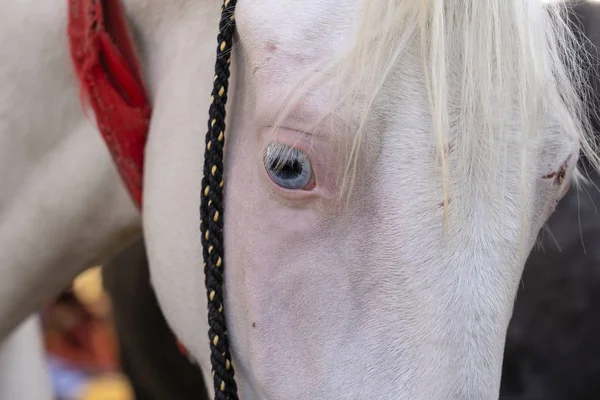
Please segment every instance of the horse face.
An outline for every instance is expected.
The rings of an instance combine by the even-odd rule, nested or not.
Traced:
[[[225,167],[225,308],[241,399],[277,399],[400,398],[423,399],[497,397],[505,333],[525,257],[567,183],[576,161],[577,143],[552,125],[528,145],[536,155],[522,168],[517,129],[505,148],[501,188],[487,177],[486,159],[479,160],[484,173],[474,169],[444,200],[422,58],[416,38],[381,89],[368,117],[363,144],[356,154],[353,185],[346,199],[342,194],[348,170],[346,147],[351,147],[352,137],[331,133],[339,124],[353,126],[361,118],[349,111],[325,123],[315,125],[330,98],[327,86],[309,91],[273,132],[274,118],[281,99],[304,70],[328,55],[346,49],[357,19],[358,2],[331,3],[315,0],[300,3],[248,0],[239,4],[236,16],[240,38],[233,56],[235,83],[231,88]],[[173,62],[156,71],[157,99],[148,152],[145,227],[154,285],[168,320],[202,365],[206,378],[210,379],[201,252],[197,229],[201,136],[197,113],[208,105],[197,88],[210,88],[209,57],[199,56],[197,43],[190,40],[210,30],[194,31],[190,18],[172,29],[186,34],[159,37],[155,57],[176,52]],[[167,85],[182,96],[168,100]],[[218,19],[217,10],[211,10],[210,18]],[[450,149],[451,161],[459,156]],[[490,201],[490,193],[502,200]]]

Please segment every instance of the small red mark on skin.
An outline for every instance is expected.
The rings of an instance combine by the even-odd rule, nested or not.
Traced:
[[[563,184],[566,177],[566,172],[568,165],[568,163],[572,156],[572,154],[568,156],[568,157],[558,170],[545,175],[541,178],[548,179],[550,179],[555,178],[553,184],[559,186]]]
[[[266,45],[266,50],[271,53],[275,52],[277,49],[277,47],[275,43],[273,42],[268,42]]]
[[[444,201],[443,201],[439,203],[439,206],[442,207],[444,206]],[[452,203],[451,202],[451,199],[448,199],[448,204]]]

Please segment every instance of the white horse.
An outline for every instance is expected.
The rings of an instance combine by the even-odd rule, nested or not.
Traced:
[[[522,267],[539,231],[570,183],[580,180],[574,168],[580,148],[599,166],[578,92],[582,87],[577,55],[556,6],[543,6],[539,0],[382,0],[304,1],[242,0],[236,9],[237,39],[232,56],[233,83],[230,90],[225,169],[225,308],[240,399],[492,399],[498,396],[504,340]],[[140,220],[92,121],[82,113],[67,50],[65,0],[25,1],[0,3],[0,194],[0,338],[88,265],[105,260],[140,234]],[[215,41],[221,6],[215,1],[122,0],[136,34],[154,109],[145,158],[143,227],[154,286],[163,311],[175,333],[200,363],[206,382],[211,382],[198,213],[204,134],[213,76]]]
[[[121,182],[114,165],[93,121],[82,113],[78,84],[71,66],[66,31],[66,1],[44,1],[0,2],[0,325],[0,339],[4,339],[17,324],[64,288],[82,269],[104,261],[141,235],[140,216]],[[0,350],[0,399],[49,399],[48,379],[36,379],[47,372],[39,369],[44,360],[41,346],[35,336],[38,328],[33,320],[14,332]],[[24,360],[30,360],[29,370],[15,367],[24,364]],[[15,395],[20,385],[20,396]]]

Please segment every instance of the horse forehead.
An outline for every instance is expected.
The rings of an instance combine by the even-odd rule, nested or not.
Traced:
[[[301,2],[293,0],[247,0],[238,4],[236,12],[237,27],[240,39],[254,64],[275,63],[279,62],[306,65],[334,52],[340,51],[348,42],[355,18],[356,3],[361,3],[356,0],[342,0],[338,2],[334,2],[319,0],[305,0]]]

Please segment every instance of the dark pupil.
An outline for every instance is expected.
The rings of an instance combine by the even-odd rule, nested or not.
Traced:
[[[271,162],[270,169],[278,176],[283,179],[289,179],[294,178],[302,174],[302,164],[296,160],[291,160],[287,161],[282,165],[280,165],[280,160],[277,158]]]

